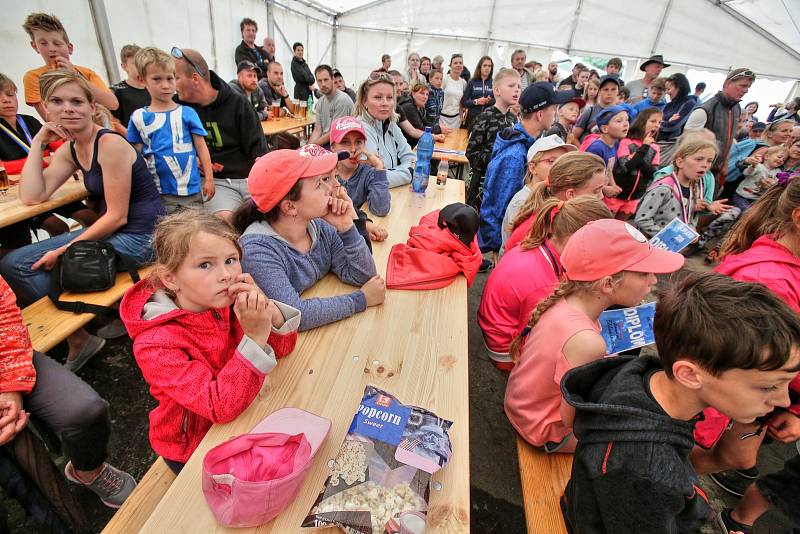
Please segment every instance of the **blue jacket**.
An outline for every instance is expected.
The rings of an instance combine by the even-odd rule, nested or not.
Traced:
[[[696,106],[696,101],[690,93],[691,87],[687,79],[683,74],[677,73],[670,78],[678,86],[678,93],[675,99],[667,104],[663,109],[663,118],[660,127],[658,137],[658,141],[670,141],[680,136],[692,110]],[[676,114],[680,116],[676,119],[672,121],[672,116]]]
[[[507,206],[514,195],[522,188],[527,160],[527,152],[535,140],[525,130],[521,123],[517,124],[498,133],[494,146],[491,160],[488,166],[484,182],[483,197],[480,214],[479,243],[482,251],[499,251],[502,244],[501,232],[502,222]]]

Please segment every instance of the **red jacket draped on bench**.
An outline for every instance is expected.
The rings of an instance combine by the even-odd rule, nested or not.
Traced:
[[[0,276],[0,392],[20,392],[24,394],[30,393],[36,382],[36,373],[32,361],[33,350],[27,329],[22,319],[19,307],[16,304],[16,296],[3,278]]]

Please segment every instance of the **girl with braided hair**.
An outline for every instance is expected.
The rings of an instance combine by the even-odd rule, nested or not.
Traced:
[[[565,271],[561,282],[550,295],[536,306],[526,327],[510,346],[511,356],[516,364],[510,374],[505,397],[505,410],[509,420],[523,439],[549,453],[574,451],[576,443],[571,430],[572,408],[562,402],[560,379],[570,369],[604,357],[607,351],[598,320],[603,311],[613,305],[629,307],[639,304],[656,283],[655,274],[673,273],[683,265],[683,257],[679,254],[651,247],[642,233],[627,223],[612,219],[602,219],[587,223],[569,238],[560,258]]]

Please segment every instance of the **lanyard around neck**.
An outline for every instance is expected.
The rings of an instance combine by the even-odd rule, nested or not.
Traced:
[[[11,129],[0,123],[0,128],[28,154],[30,150],[32,139],[30,132],[27,126],[19,115],[17,117],[17,122],[24,133],[27,141],[24,141]]]

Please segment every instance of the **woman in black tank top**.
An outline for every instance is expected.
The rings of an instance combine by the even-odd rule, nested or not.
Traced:
[[[93,95],[86,79],[66,70],[55,70],[43,74],[40,80],[43,98],[50,119],[33,138],[27,161],[23,168],[19,191],[21,201],[31,205],[44,202],[79,169],[83,171],[87,189],[91,195],[101,199],[101,216],[90,227],[54,237],[16,250],[5,256],[0,263],[0,273],[13,289],[22,305],[27,305],[45,296],[50,286],[50,272],[70,243],[82,240],[99,240],[111,243],[118,252],[133,262],[141,265],[149,262],[152,256],[151,237],[153,226],[164,211],[156,187],[141,156],[124,138],[95,124],[92,119],[95,108]],[[104,346],[105,340],[90,335],[83,329],[68,337],[69,353],[66,366],[75,371]],[[47,169],[41,170],[42,146],[57,139],[68,141],[55,152]]]

